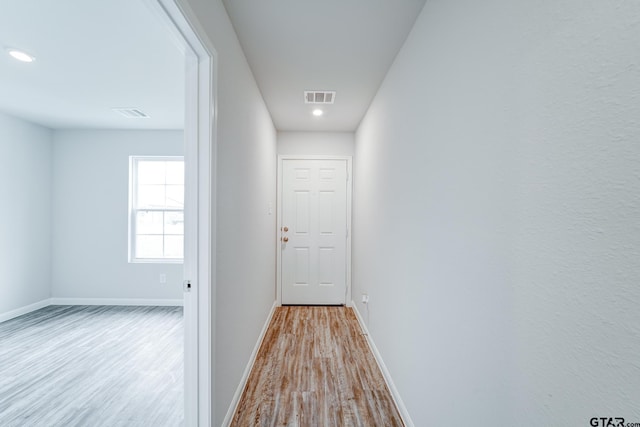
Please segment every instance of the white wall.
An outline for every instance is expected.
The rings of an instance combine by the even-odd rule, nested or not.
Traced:
[[[354,300],[363,292],[370,293],[369,329],[416,425],[588,425],[591,416],[625,417],[629,421],[640,421],[640,368],[636,360],[640,351],[640,73],[637,42],[640,38],[640,6],[637,2],[566,0],[534,2],[451,0],[429,0],[357,132],[354,201]]]
[[[53,216],[52,297],[57,298],[175,299],[182,299],[183,264],[128,263],[128,256],[129,155],[183,155],[184,147],[182,131],[123,131],[69,130],[53,132]],[[166,283],[159,284],[160,273],[166,274]]]
[[[352,132],[277,132],[277,154],[282,155],[324,155],[347,156],[353,156],[355,147],[355,134]]]
[[[276,172],[276,132],[221,0],[187,0],[217,51],[218,125],[217,141],[218,145],[216,182],[217,190],[217,262],[215,314],[214,425],[221,424],[270,310],[275,300],[275,266],[276,230],[275,213],[269,215],[269,205],[275,206]]]
[[[523,23],[524,47],[515,71],[519,76],[513,104],[516,108],[514,136],[518,142],[516,157],[518,191],[514,239],[517,249],[514,255],[515,281],[514,305],[516,334],[515,348],[522,390],[518,411],[532,414],[531,421],[553,420],[556,425],[582,424],[586,414],[620,414],[633,423],[640,421],[640,309],[640,90],[640,73],[638,47],[640,36],[640,2],[566,0],[545,6],[528,5],[517,18]]]
[[[50,294],[51,250],[51,225],[50,220],[51,202],[50,193],[51,171],[51,132],[43,127],[0,113],[0,309],[0,315],[49,298]]]

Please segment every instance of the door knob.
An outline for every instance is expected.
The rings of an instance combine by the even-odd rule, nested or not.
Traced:
[[[289,228],[288,230],[288,227],[285,226],[283,229],[284,232],[288,232]]]
[[[283,240],[284,243],[285,241],[285,243],[288,242],[289,238],[287,237],[283,237],[282,241]]]

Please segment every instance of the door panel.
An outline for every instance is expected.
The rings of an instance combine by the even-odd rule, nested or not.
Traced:
[[[301,235],[306,235],[309,233],[310,215],[310,195],[309,191],[296,191],[295,194],[296,203],[295,208],[295,212],[293,213],[295,220],[295,224],[294,228],[296,234]]]
[[[347,188],[347,160],[282,160],[282,185],[280,245],[281,258],[281,291],[283,304],[346,304]]]

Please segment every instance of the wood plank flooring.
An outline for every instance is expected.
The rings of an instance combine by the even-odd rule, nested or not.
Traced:
[[[352,309],[344,307],[278,307],[266,333],[231,425],[235,427],[274,426],[326,427],[371,426],[404,426]]]
[[[0,324],[0,426],[7,427],[140,426],[177,426],[183,424],[183,328],[181,307],[50,306]]]

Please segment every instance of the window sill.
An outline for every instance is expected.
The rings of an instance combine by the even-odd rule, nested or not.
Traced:
[[[129,263],[134,264],[183,264],[183,259],[131,259],[130,258]]]

